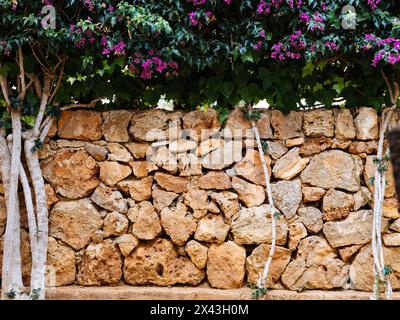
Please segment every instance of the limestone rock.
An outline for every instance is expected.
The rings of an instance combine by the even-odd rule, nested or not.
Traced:
[[[191,153],[186,153],[188,154],[178,154],[177,157],[179,175],[185,177],[198,175],[202,175],[202,171],[201,160],[195,155]]]
[[[197,134],[200,137],[203,131],[203,136],[207,132],[211,132],[218,131],[221,126],[218,120],[218,115],[216,111],[212,108],[208,108],[206,112],[198,110],[186,113],[182,118],[183,124],[183,128],[186,129],[194,130]]]
[[[234,166],[234,169],[237,175],[238,175],[255,184],[266,186],[264,172],[259,152],[252,149],[248,149],[244,158]],[[271,176],[271,161],[267,154],[264,157],[266,163],[269,176]]]
[[[188,255],[193,263],[195,264],[197,268],[202,269],[204,269],[206,265],[207,261],[208,251],[208,247],[205,246],[198,242],[194,240],[190,240],[186,245],[185,247],[185,251]]]
[[[378,146],[377,141],[354,141],[350,144],[348,149],[350,153],[355,154],[364,154],[362,153],[368,154],[372,154],[372,153],[376,154]]]
[[[169,112],[164,110],[156,109],[152,109],[150,110],[142,111],[138,113],[133,115],[131,119],[131,124],[129,130],[135,140],[142,141],[158,141],[167,139],[169,131],[180,127],[181,117],[181,112]]]
[[[332,110],[324,109],[315,109],[317,110],[308,111],[303,114],[303,129],[306,136],[317,137],[323,136],[330,137],[334,137],[334,118]]]
[[[41,163],[41,167],[44,178],[55,188],[56,192],[69,199],[78,199],[86,196],[92,192],[100,183],[96,176],[98,169],[96,162],[86,151],[82,150],[63,149],[58,152],[51,158]]]
[[[112,211],[116,211],[124,214],[127,210],[127,202],[119,191],[116,191],[111,188],[104,185],[100,185],[100,186],[96,188],[90,199],[99,206],[107,210]]]
[[[200,157],[202,157],[217,149],[218,149],[224,146],[225,142],[223,139],[217,138],[211,138],[201,142],[196,150],[196,155]]]
[[[268,155],[274,160],[276,160],[283,156],[283,155],[287,153],[288,149],[282,141],[269,141],[267,142],[268,150]]]
[[[109,186],[113,187],[115,185],[122,180],[129,176],[132,172],[131,168],[127,165],[123,165],[116,162],[109,161],[105,161],[105,162],[100,163],[100,180]]]
[[[307,231],[304,225],[300,222],[294,222],[289,225],[289,245],[288,243],[289,250],[293,251],[296,250],[299,243],[301,239],[305,238],[307,235]]]
[[[106,285],[117,285],[122,275],[122,261],[121,256],[115,244],[109,239],[99,243],[89,245],[84,252],[82,261],[79,270],[77,281],[79,285],[95,286]]]
[[[150,176],[145,178],[131,181],[129,184],[129,192],[133,200],[138,201],[151,200],[152,190],[153,176]]]
[[[263,272],[265,266],[265,262],[268,258],[271,245],[261,244],[256,248],[252,251],[251,255],[247,257],[246,261],[247,281],[250,283],[257,284],[259,274]],[[286,267],[289,263],[291,258],[291,253],[288,249],[278,246],[276,246],[270,267],[266,284],[266,288],[271,288],[280,278],[284,271]]]
[[[280,211],[285,215],[286,219],[290,219],[294,217],[302,199],[302,194],[300,178],[292,181],[281,181],[271,184],[271,189],[275,206]]]
[[[196,231],[197,224],[192,215],[187,212],[187,208],[182,204],[178,204],[175,210],[171,210],[170,208],[165,208],[160,212],[161,218],[161,223],[163,228],[174,244],[181,246],[185,245],[190,236]]]
[[[244,279],[246,254],[245,249],[232,241],[229,241],[218,245],[212,244],[208,250],[207,269],[207,274],[208,280],[213,288],[228,289],[241,288]]]
[[[323,137],[309,139],[305,141],[303,145],[300,148],[300,154],[304,156],[308,156],[314,154],[319,153],[329,148],[330,148],[333,143],[333,139],[322,136]]]
[[[263,203],[265,199],[265,189],[261,186],[249,183],[237,177],[232,177],[232,185],[233,189],[237,192],[241,201],[248,207],[252,207],[257,206]]]
[[[399,218],[397,219],[390,225],[390,229],[397,232],[400,232],[400,220]]]
[[[132,234],[124,234],[120,236],[115,240],[121,252],[124,257],[128,257],[132,252],[138,245],[139,244],[139,240]]]
[[[352,256],[359,251],[359,249],[363,247],[365,245],[351,245],[353,246],[349,246],[338,248],[337,249],[337,250],[341,259],[345,262],[349,261]]]
[[[56,204],[50,212],[49,221],[49,235],[66,243],[76,250],[79,250],[88,244],[95,231],[101,228],[103,222],[100,215],[89,199],[82,199],[75,201],[61,201]]]
[[[174,154],[180,153],[193,152],[197,147],[197,143],[195,142],[197,141],[180,139],[181,140],[176,140],[171,142],[169,145],[169,151]]]
[[[372,216],[372,211],[368,210],[359,210],[361,211],[351,212],[345,220],[339,221],[329,222],[325,223],[323,227],[323,231],[330,245],[335,248],[345,246],[357,244],[363,244],[367,243],[371,240]]]
[[[207,169],[214,170],[220,170],[232,164],[241,160],[242,158],[242,141],[238,141],[234,140],[235,141],[230,141],[224,144],[224,146],[220,148],[213,151],[205,156],[202,160],[202,166]]]
[[[355,120],[356,131],[356,135],[357,139],[362,140],[373,140],[378,138],[379,131],[378,118],[377,111],[373,108],[362,107],[358,109],[359,112]]]
[[[163,191],[165,190],[160,189],[156,189],[152,191],[152,196],[154,208],[158,211],[160,211],[165,208],[169,206],[179,195],[173,192]]]
[[[47,209],[50,210],[53,205],[59,201],[59,199],[55,192],[54,188],[49,184],[45,184],[45,188],[46,198]],[[0,207],[0,234],[2,234],[1,229],[1,219],[2,221],[1,204]]]
[[[283,156],[277,160],[273,168],[272,172],[276,179],[289,180],[296,176],[306,167],[310,160],[306,158],[301,158],[299,155],[299,148],[295,147],[288,152]]]
[[[400,246],[400,233],[388,233],[383,235],[383,241],[384,245],[389,247],[394,246]]]
[[[176,173],[178,165],[177,160],[166,146],[162,146],[158,148],[149,153],[148,158],[149,158],[149,162],[153,163],[159,167],[173,174]]]
[[[271,244],[272,239],[271,236],[271,209],[269,205],[261,205],[261,206],[250,208],[245,208],[241,209],[239,215],[231,222],[232,233],[235,242],[240,245],[260,244],[262,243]],[[288,227],[287,222],[283,215],[276,219],[276,241],[277,245],[285,245],[287,239]]]
[[[95,141],[101,139],[102,135],[101,126],[101,116],[99,112],[88,110],[68,110],[62,112],[59,120],[58,121],[58,137],[66,139],[74,139],[84,141]]]
[[[102,146],[90,143],[87,142],[85,145],[85,149],[87,153],[91,155],[95,160],[99,161],[103,161],[106,159],[108,152],[107,148]]]
[[[131,143],[126,143],[125,146],[131,153],[135,159],[144,159],[146,156],[146,154],[151,153],[151,148],[148,144],[144,143],[130,142]]]
[[[323,221],[330,221],[339,220],[347,217],[350,212],[353,211],[355,202],[353,196],[344,192],[333,189],[329,189],[325,195],[323,199]]]
[[[302,145],[304,142],[304,137],[300,137],[298,138],[294,138],[286,140],[285,143],[286,147],[290,148],[296,146]]]
[[[104,121],[102,125],[102,132],[106,141],[113,142],[128,142],[129,140],[128,127],[130,122],[131,116],[131,112],[124,110],[115,110],[104,113]]]
[[[81,148],[85,146],[85,142],[84,141],[74,140],[70,140],[60,139],[58,140],[57,141],[57,146],[59,149],[64,148]]]
[[[330,151],[326,151],[315,156],[313,158],[308,166],[301,174],[302,183],[306,183],[316,187],[320,187],[325,189],[336,188],[354,192],[358,191],[360,187],[360,178],[362,167],[361,161],[358,157],[350,155],[340,150],[332,150]]]
[[[163,173],[161,172],[157,172],[154,177],[156,181],[163,189],[177,193],[183,193],[187,191],[188,189],[188,179],[181,177],[176,177],[172,175]]]
[[[134,161],[129,163],[130,167],[131,166],[134,176],[138,178],[144,178],[148,176],[150,172],[157,170],[158,168],[154,163],[145,161]]]
[[[317,208],[313,207],[303,207],[298,210],[298,213],[300,217],[300,220],[304,225],[307,229],[308,232],[313,233],[317,233],[322,229],[323,225],[322,215],[321,211]]]
[[[7,216],[7,212],[5,198],[2,196],[0,196],[0,236],[4,233],[6,225]]]
[[[335,130],[336,138],[340,140],[350,140],[355,138],[356,134],[356,132],[353,117],[350,109],[340,109],[337,115]]]
[[[152,240],[156,238],[160,234],[162,230],[159,216],[155,211],[153,206],[149,201],[145,201],[129,209],[128,214],[128,218],[134,223],[132,227],[132,232],[137,238],[145,240]]]
[[[370,191],[366,187],[362,186],[358,192],[353,195],[354,197],[354,210],[358,210],[360,209],[369,203],[372,199],[372,195]]]
[[[225,239],[229,231],[230,227],[229,225],[225,224],[223,219],[221,215],[209,214],[198,222],[197,228],[195,232],[194,238],[199,241],[220,243],[224,242]]]
[[[376,157],[371,155],[366,157],[366,162],[364,168],[364,179],[367,186],[372,193],[374,193],[374,189],[375,187],[373,182],[371,185],[371,178],[375,176],[375,172],[376,166],[372,160]],[[393,174],[393,168],[391,163],[390,161],[387,163],[386,180],[385,197],[389,198],[394,196],[396,194],[395,187],[395,180]]]
[[[238,199],[238,195],[235,193],[228,191],[222,191],[224,192],[214,193],[211,194],[211,198],[219,205],[221,209],[224,214],[225,218],[229,220],[233,217],[238,213],[240,209]]]
[[[202,189],[210,189],[223,190],[230,189],[232,186],[231,181],[229,177],[225,172],[221,171],[211,171],[205,175],[200,177],[198,181],[198,187]]]
[[[291,290],[317,289],[326,290],[337,288],[343,288],[348,280],[348,274],[349,266],[339,259],[337,257],[335,250],[331,248],[324,238],[316,236],[310,236],[300,241],[296,258],[290,262],[281,278],[285,287]]]
[[[276,110],[272,110],[271,115],[271,123],[274,130],[274,139],[289,139],[297,137],[302,136],[302,132],[303,112],[297,112],[291,111],[288,115],[284,115],[281,111]]]
[[[189,190],[186,194],[185,192],[185,197],[184,204],[188,206],[193,209],[194,213],[197,214],[202,217],[206,215],[207,213],[208,199],[208,195],[206,191],[204,190],[189,189]]]
[[[243,136],[244,135],[246,130],[248,130],[252,129],[252,126],[250,121],[246,119],[245,115],[242,108],[237,108],[230,112],[230,113],[226,121],[226,128],[228,128],[233,131],[242,132]]]
[[[205,275],[204,271],[200,270],[186,257],[178,256],[176,251],[172,242],[166,239],[159,238],[149,243],[143,243],[138,246],[130,256],[125,259],[123,270],[125,281],[131,285],[143,285],[152,284],[160,286],[171,286],[175,284],[180,284],[197,285],[204,279]]]
[[[122,214],[114,211],[115,212],[108,213],[105,218],[104,221],[103,232],[104,230],[104,237],[117,236],[119,236],[127,232],[129,222],[125,215]]]
[[[108,151],[109,149],[108,160],[111,161],[117,161],[127,163],[133,160],[133,158],[131,154],[125,147],[118,143],[108,143],[107,146]]]
[[[396,219],[400,218],[399,206],[397,198],[387,198],[385,199],[384,199],[382,208],[383,212],[383,217],[389,218],[392,219]]]
[[[326,190],[318,187],[302,187],[303,199],[304,202],[316,202],[320,200],[326,194]]]
[[[57,242],[53,237],[48,237],[48,243],[46,269],[45,280],[47,286],[61,286],[70,285],[74,283],[76,274],[75,261],[75,253],[71,248],[67,246]]]

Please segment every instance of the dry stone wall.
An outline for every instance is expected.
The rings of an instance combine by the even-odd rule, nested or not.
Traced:
[[[210,109],[206,112],[169,112],[162,110],[100,112],[87,110],[65,111],[51,131],[40,153],[41,165],[45,179],[49,213],[49,242],[47,284],[59,286],[75,284],[86,286],[116,285],[121,284],[171,286],[179,284],[227,289],[241,287],[250,282],[255,284],[269,254],[271,237],[271,212],[265,192],[264,173],[250,124],[239,109],[232,112],[223,127],[219,124],[216,112]],[[379,117],[374,109],[362,107],[356,110],[317,110],[284,114],[278,111],[264,111],[257,125],[267,150],[265,157],[272,180],[272,192],[277,209],[277,244],[267,284],[271,288],[295,290],[316,289],[352,289],[370,291],[373,283],[371,242],[374,162],[379,128]],[[394,271],[391,276],[394,289],[400,289],[400,220],[392,172],[389,166],[383,213],[382,229],[386,262]],[[22,247],[24,280],[28,282],[30,269],[30,251],[28,242],[26,212],[22,207]],[[3,197],[0,203],[0,236],[5,232],[5,206]],[[398,112],[393,119],[391,127],[400,124]]]

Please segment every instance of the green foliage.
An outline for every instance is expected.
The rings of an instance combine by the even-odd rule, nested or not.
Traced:
[[[38,138],[34,140],[34,145],[31,150],[32,153],[36,152],[42,149],[43,145],[43,142],[39,139],[41,138]]]
[[[383,273],[385,277],[388,276],[393,273],[393,268],[389,265],[385,265],[383,269]]]
[[[262,297],[267,294],[268,289],[266,288],[257,288],[252,291],[252,298],[256,300],[260,299]]]
[[[10,299],[15,299],[16,295],[16,291],[13,289],[10,290],[10,291],[6,293],[6,296]]]
[[[32,300],[39,300],[40,296],[41,288],[36,288],[38,289],[33,289],[30,297],[31,297]]]

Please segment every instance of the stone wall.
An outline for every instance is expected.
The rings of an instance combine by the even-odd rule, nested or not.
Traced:
[[[269,252],[271,240],[271,213],[277,218],[277,245],[267,285],[276,289],[302,290],[309,289],[353,289],[369,291],[373,284],[371,246],[373,173],[374,167],[373,158],[377,148],[379,117],[373,108],[360,108],[356,110],[316,110],[285,115],[278,111],[264,111],[258,125],[267,153],[265,158],[272,176],[272,192],[278,212],[271,212],[264,189],[264,176],[250,123],[244,117],[240,110],[233,111],[222,129],[214,111],[189,113],[152,110],[134,112],[122,110],[102,113],[88,110],[64,111],[39,153],[48,197],[50,228],[47,281],[49,285],[61,286],[75,284],[86,286],[118,284],[172,286],[176,284],[210,286],[214,288],[239,288],[250,282],[255,283]],[[385,197],[382,228],[386,263],[393,268],[392,287],[400,289],[400,222],[392,173],[390,165]],[[24,280],[28,282],[30,267],[26,214],[22,209],[22,247]],[[3,199],[0,211],[0,235],[4,233],[5,212]],[[390,127],[400,124],[400,116],[396,113]]]

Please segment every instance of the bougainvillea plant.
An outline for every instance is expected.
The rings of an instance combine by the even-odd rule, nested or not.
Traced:
[[[328,107],[338,100],[344,101],[347,107],[365,105],[379,108],[383,105],[397,105],[396,84],[400,74],[400,7],[397,0],[172,0],[121,1],[101,0],[44,0],[40,1],[0,0],[0,113],[1,119],[0,158],[7,209],[7,223],[4,239],[4,253],[2,275],[2,298],[45,298],[44,276],[47,246],[47,216],[46,197],[37,154],[54,119],[61,110],[76,107],[146,107],[155,105],[161,95],[174,100],[177,107],[194,108],[203,104],[216,103],[216,108],[223,114],[242,101],[249,105],[265,98],[270,105],[285,112],[301,107],[321,103]],[[19,206],[17,192],[19,180],[23,187],[28,216],[32,257],[31,293],[26,294],[22,283],[19,248]],[[28,173],[21,165],[21,154],[26,158]],[[111,102],[106,106],[98,102],[105,97]]]

